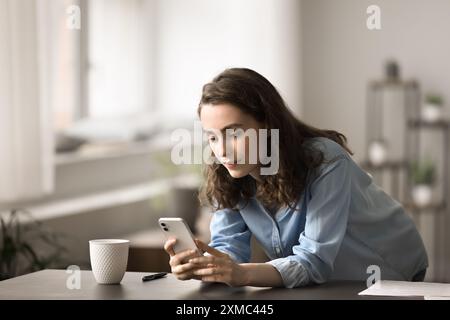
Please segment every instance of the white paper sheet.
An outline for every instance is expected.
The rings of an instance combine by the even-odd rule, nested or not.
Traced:
[[[444,297],[450,297],[450,284],[444,283],[416,282],[396,281],[380,280],[373,285],[367,289],[359,293],[359,295],[389,296],[425,296],[429,298]]]

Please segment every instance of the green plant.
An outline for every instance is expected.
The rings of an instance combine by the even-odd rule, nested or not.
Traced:
[[[435,166],[433,162],[429,160],[425,160],[427,161],[419,162],[414,162],[412,165],[412,180],[415,185],[421,184],[430,185],[434,184],[436,176],[436,170]]]
[[[430,104],[437,106],[442,106],[443,104],[443,99],[440,95],[434,94],[427,94],[426,97],[425,101]]]
[[[7,215],[0,217],[1,229],[0,258],[0,281],[23,274],[40,270],[51,267],[61,267],[63,264],[63,254],[67,251],[60,241],[63,235],[50,231],[39,221],[34,220],[28,211],[20,209],[12,209]],[[45,249],[46,255],[39,254],[37,248]]]

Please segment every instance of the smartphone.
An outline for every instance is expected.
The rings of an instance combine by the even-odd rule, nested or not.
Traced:
[[[201,251],[198,249],[194,240],[194,236],[186,222],[181,218],[163,218],[165,217],[159,219],[159,224],[165,235],[167,239],[172,238],[176,238],[177,240],[173,248],[175,253],[178,253],[187,250],[196,249],[201,255]]]

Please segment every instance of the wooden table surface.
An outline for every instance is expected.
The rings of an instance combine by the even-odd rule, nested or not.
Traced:
[[[105,285],[97,284],[92,272],[88,270],[82,270],[80,274],[80,289],[69,289],[66,283],[71,274],[66,273],[66,270],[56,270],[48,269],[6,280],[0,282],[0,299],[34,299],[93,300],[108,300],[112,299],[135,300],[195,300],[199,299],[224,300],[324,300],[335,299],[339,300],[368,299],[390,299],[394,297],[381,297],[359,296],[358,293],[366,288],[366,283],[357,281],[341,281],[293,289],[245,287],[233,288],[223,284],[215,283],[204,283],[196,280],[180,281],[170,274],[163,278],[146,282],[141,281],[143,276],[152,273],[127,272],[120,285]]]

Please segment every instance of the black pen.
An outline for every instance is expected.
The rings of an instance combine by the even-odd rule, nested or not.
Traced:
[[[142,279],[142,281],[149,281],[164,277],[165,276],[167,275],[167,272],[160,272],[162,273],[157,273],[150,275],[144,276]]]

